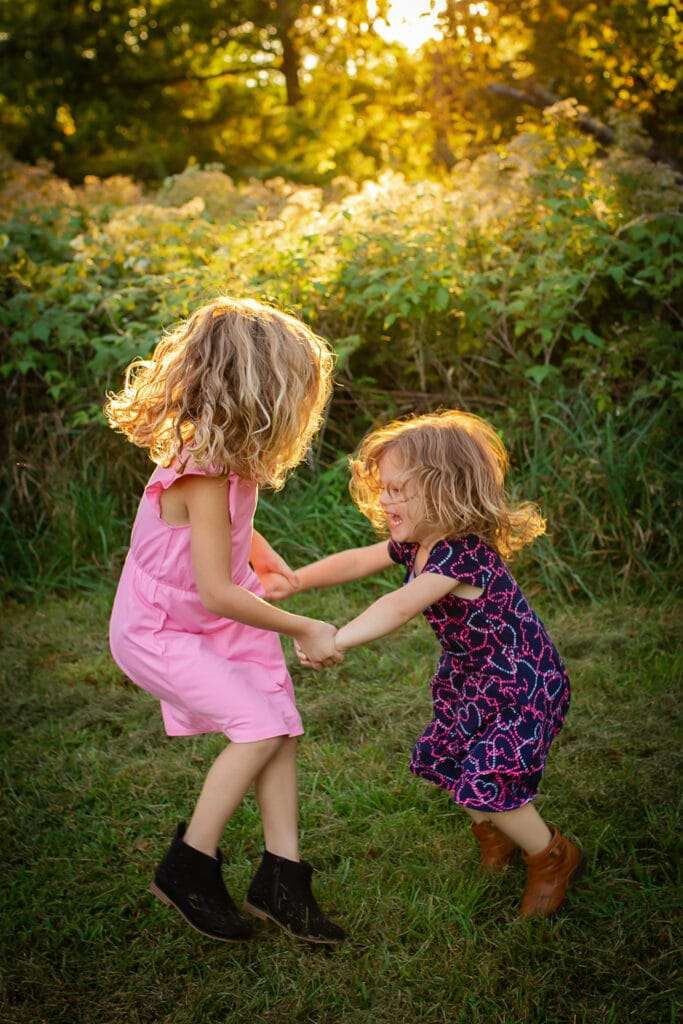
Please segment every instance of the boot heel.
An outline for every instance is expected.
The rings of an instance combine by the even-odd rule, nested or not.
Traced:
[[[169,906],[173,906],[171,900],[158,888],[153,881],[149,886],[149,891],[157,897],[164,904]]]
[[[262,920],[267,921],[271,920],[268,914],[255,907],[246,900],[243,905],[243,909],[247,912],[253,916]]]

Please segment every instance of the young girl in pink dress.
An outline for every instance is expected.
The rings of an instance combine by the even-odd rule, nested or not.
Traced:
[[[245,910],[258,917],[271,919],[296,936],[315,943],[338,943],[345,933],[322,914],[311,892],[311,865],[299,860],[295,756],[298,737],[303,731],[277,633],[292,636],[312,660],[333,663],[335,626],[272,607],[262,597],[298,582],[287,565],[252,527],[258,486],[281,487],[288,472],[301,461],[316,430],[331,389],[332,356],[325,343],[297,319],[252,301],[219,298],[205,305],[158,344],[151,359],[130,365],[122,392],[109,396],[105,409],[111,426],[148,451],[157,466],[142,496],[111,616],[110,643],[114,660],[133,682],[159,698],[166,732],[173,737],[220,731],[231,741],[211,766],[188,825],[180,824],[150,888],[202,933],[229,942],[249,937],[250,926],[238,912],[223,883],[218,842],[229,819],[253,782],[263,822],[265,852],[249,889]]]
[[[359,507],[377,527],[389,533],[389,541],[336,554],[298,571],[301,589],[326,586],[370,575],[397,563],[404,567],[405,586],[384,596],[336,633],[335,646],[339,653],[388,634],[422,612],[440,641],[441,653],[432,681],[433,716],[415,745],[410,764],[412,773],[444,789],[470,817],[483,868],[502,871],[520,848],[527,866],[527,883],[520,910],[521,916],[548,916],[560,907],[585,858],[577,846],[544,821],[533,805],[550,745],[561,727],[569,704],[569,679],[561,659],[539,617],[534,612],[503,560],[542,533],[545,525],[534,504],[511,504],[503,486],[508,457],[492,426],[477,417],[455,410],[394,422],[367,435],[353,464],[352,492]],[[299,654],[304,664],[313,664],[303,649]]]

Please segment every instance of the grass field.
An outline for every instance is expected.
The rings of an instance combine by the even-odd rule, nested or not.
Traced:
[[[409,776],[406,765],[412,742],[429,716],[428,680],[435,654],[434,643],[422,621],[351,656],[338,668],[315,676],[291,665],[307,730],[301,751],[303,853],[316,865],[319,900],[350,931],[349,941],[336,953],[311,949],[264,925],[250,944],[230,947],[202,938],[146,892],[149,877],[177,821],[186,816],[221,737],[167,740],[154,700],[126,683],[109,658],[106,635],[109,596],[97,595],[6,607],[3,616],[3,889],[2,924],[4,995],[0,1017],[3,1024],[214,1024],[243,1021],[261,1024],[606,1024],[668,1024],[676,1019],[675,850],[680,828],[675,802],[680,740],[675,728],[681,661],[675,650],[677,606],[582,605],[541,609],[569,665],[575,694],[567,723],[553,749],[541,799],[544,815],[587,847],[589,866],[567,909],[552,921],[522,922],[514,917],[524,881],[519,865],[504,878],[480,878],[466,820],[440,791]],[[260,837],[255,803],[249,798],[225,833],[226,877],[235,898],[242,898],[259,855]],[[378,583],[298,597],[290,606],[341,622],[377,591]]]

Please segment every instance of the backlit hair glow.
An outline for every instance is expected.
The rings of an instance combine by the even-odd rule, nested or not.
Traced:
[[[545,532],[545,522],[537,506],[530,502],[513,503],[505,492],[505,477],[509,463],[505,447],[492,427],[484,419],[455,409],[440,412],[396,421],[373,431],[364,438],[356,457],[351,460],[352,477],[350,487],[353,498],[360,510],[380,532],[386,532],[386,519],[379,501],[381,490],[378,462],[389,449],[396,454],[404,469],[404,481],[417,495],[423,520],[443,537],[457,538],[471,533],[479,536],[504,557],[510,556]]]
[[[178,327],[161,338],[149,360],[135,360],[127,369],[123,391],[108,394],[104,410],[110,425],[125,434],[134,445],[147,448],[154,463],[167,466],[181,455],[218,474],[234,472],[261,485],[280,488],[288,472],[302,460],[317,429],[331,392],[333,356],[326,343],[297,318],[253,300],[220,297],[204,305]]]

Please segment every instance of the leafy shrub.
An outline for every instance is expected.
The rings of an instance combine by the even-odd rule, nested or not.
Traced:
[[[463,406],[491,417],[514,449],[519,486],[552,509],[553,533],[529,558],[532,571],[558,593],[587,592],[622,579],[653,582],[671,569],[675,475],[674,456],[680,443],[675,400],[682,378],[678,361],[683,240],[681,190],[670,170],[648,160],[637,146],[599,159],[594,143],[573,133],[565,118],[550,112],[543,131],[522,133],[505,148],[456,167],[449,182],[410,182],[392,173],[358,185],[340,180],[326,191],[279,180],[235,185],[218,167],[190,168],[147,197],[127,178],[62,188],[46,168],[5,168],[5,187],[15,199],[6,204],[0,253],[5,285],[2,306],[5,464],[14,468],[3,510],[8,549],[37,550],[49,535],[67,538],[68,492],[58,481],[69,464],[76,479],[85,479],[85,454],[111,458],[113,437],[106,439],[99,410],[105,389],[117,384],[131,358],[148,353],[162,329],[217,292],[253,295],[296,310],[334,343],[339,356],[339,388],[321,449],[325,465],[352,446],[375,419],[444,404]],[[107,514],[89,513],[95,522],[124,521],[131,509],[110,464],[97,483]],[[78,534],[82,561],[103,565],[100,533]],[[145,464],[125,454],[117,464],[124,476]],[[17,203],[23,175],[30,192],[30,211]],[[60,580],[75,572],[76,560],[63,556]],[[306,493],[314,508],[325,506],[319,491]],[[59,502],[46,499],[44,483],[48,477]],[[43,573],[39,558],[30,573]]]

